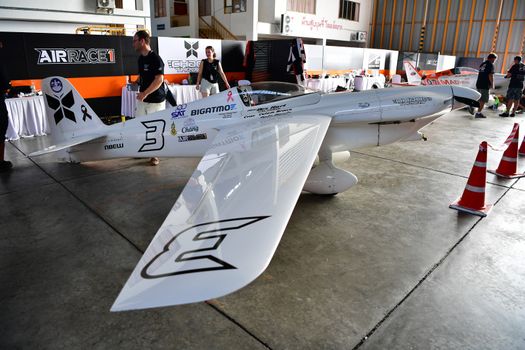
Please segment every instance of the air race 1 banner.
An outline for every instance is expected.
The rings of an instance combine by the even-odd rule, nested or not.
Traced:
[[[163,60],[165,65],[164,74],[182,74],[197,73],[198,71],[201,60],[206,58],[205,49],[208,46],[212,46],[216,52],[217,59],[221,59],[221,40],[203,39],[180,38],[160,37],[158,39],[159,54]]]

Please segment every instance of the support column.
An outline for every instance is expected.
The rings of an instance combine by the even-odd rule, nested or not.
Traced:
[[[258,12],[259,0],[252,0],[247,4],[248,8],[249,15],[250,21],[250,26],[248,31],[246,34],[246,40],[250,40],[257,41],[258,39],[258,27],[257,25],[259,20],[258,16]]]

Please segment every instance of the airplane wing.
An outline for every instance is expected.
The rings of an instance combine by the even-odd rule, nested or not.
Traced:
[[[63,142],[55,144],[43,149],[29,154],[28,157],[33,157],[38,156],[49,153],[58,151],[67,148],[75,146],[83,143],[101,138],[106,137],[106,133],[100,133],[98,134],[93,134],[85,135],[74,137]]]
[[[250,283],[266,269],[278,245],[331,121],[331,117],[319,115],[291,115],[277,120],[255,120],[219,130],[213,145],[202,159],[113,305],[111,311],[130,310],[198,302],[226,295]]]

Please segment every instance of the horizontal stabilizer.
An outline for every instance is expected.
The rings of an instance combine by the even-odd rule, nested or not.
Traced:
[[[28,155],[29,157],[33,157],[54,152],[61,150],[81,144],[86,142],[101,138],[106,136],[105,132],[104,134],[96,134],[84,135],[72,138],[63,142],[57,143],[39,151],[33,152]]]

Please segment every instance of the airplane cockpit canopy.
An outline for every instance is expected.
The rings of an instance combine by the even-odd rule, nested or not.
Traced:
[[[245,106],[249,107],[261,105],[302,95],[313,92],[300,85],[296,84],[281,82],[260,82],[258,83],[253,83],[250,85],[246,85],[238,86],[237,88],[239,95]]]
[[[476,69],[469,67],[456,67],[451,70],[453,74],[478,74],[479,71]]]

